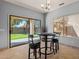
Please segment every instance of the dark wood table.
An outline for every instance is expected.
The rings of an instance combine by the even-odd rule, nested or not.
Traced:
[[[55,33],[42,33],[38,34],[40,36],[40,40],[42,35],[43,36],[45,37],[45,59],[47,59],[47,54],[48,56],[47,49],[47,40],[48,38],[46,37],[51,36],[55,36]]]

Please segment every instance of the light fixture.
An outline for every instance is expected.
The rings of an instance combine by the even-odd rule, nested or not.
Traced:
[[[49,0],[42,0],[41,8],[42,8],[44,12],[48,12],[50,10],[51,4],[50,5],[51,1]]]
[[[65,5],[64,4],[64,3],[60,3],[59,6]]]

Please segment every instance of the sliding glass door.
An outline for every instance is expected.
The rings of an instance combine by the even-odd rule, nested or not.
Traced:
[[[11,48],[13,46],[15,46],[26,43],[27,41],[28,36],[29,32],[29,19],[20,17],[12,16],[10,16],[10,29],[9,27],[10,35],[10,44]]]
[[[16,46],[27,43],[28,41],[28,34],[32,34],[37,36],[38,32],[39,34],[41,30],[40,31],[41,27],[41,24],[40,26],[41,22],[40,20],[36,20],[28,18],[17,16],[10,16],[9,24],[10,22],[9,27],[10,25],[9,30],[10,43],[10,47]]]

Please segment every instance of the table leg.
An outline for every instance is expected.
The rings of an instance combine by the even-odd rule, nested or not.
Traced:
[[[47,59],[47,35],[45,38],[45,59]]]

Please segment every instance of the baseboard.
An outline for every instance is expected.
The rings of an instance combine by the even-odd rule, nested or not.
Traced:
[[[69,44],[60,43],[60,45],[63,45],[74,48],[79,49],[79,47],[68,45]]]
[[[0,52],[1,51],[8,49],[9,48],[0,48]]]

